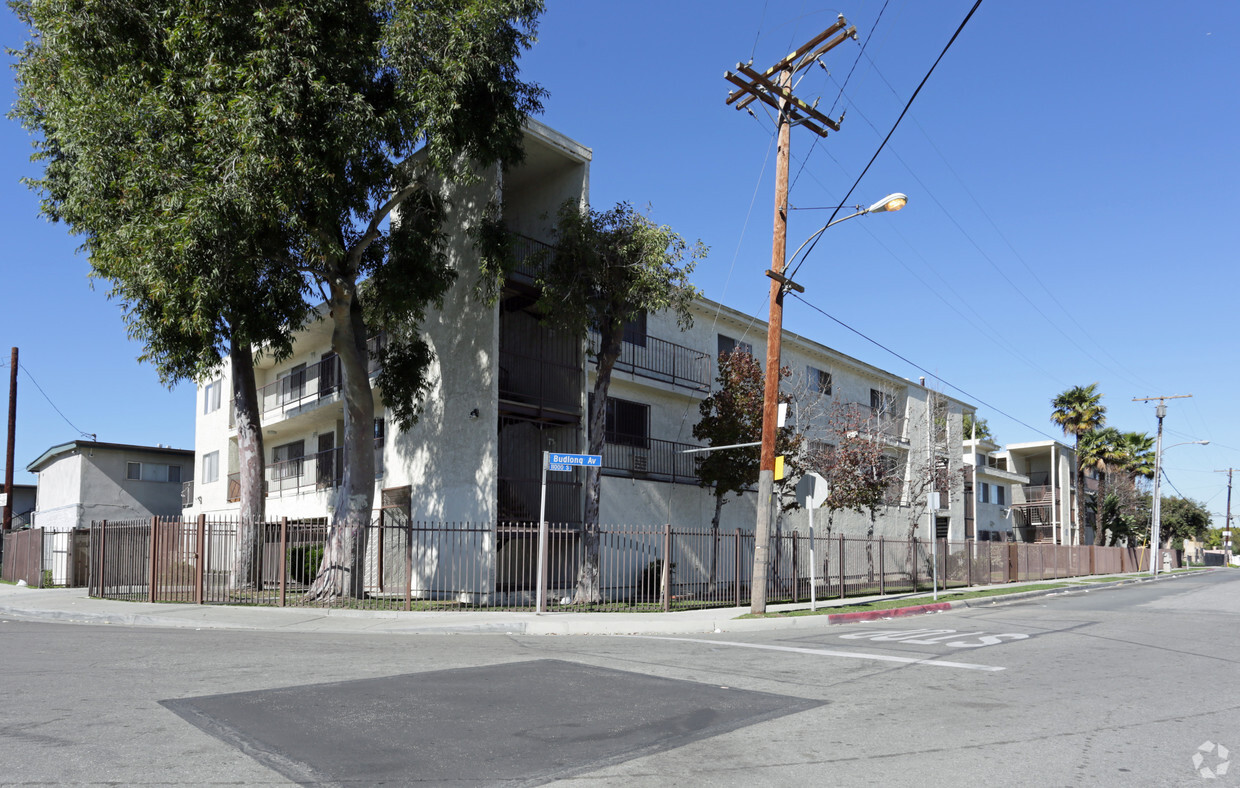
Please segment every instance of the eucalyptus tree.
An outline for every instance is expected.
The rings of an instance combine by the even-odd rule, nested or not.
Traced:
[[[1106,421],[1106,408],[1101,403],[1102,394],[1097,391],[1097,382],[1085,386],[1077,386],[1067,390],[1053,398],[1051,402],[1053,410],[1051,421],[1062,429],[1065,435],[1073,435],[1075,439],[1074,450],[1076,458],[1076,517],[1078,530],[1083,528],[1084,466],[1080,452],[1082,435],[1104,426]]]
[[[692,325],[690,306],[697,290],[687,281],[698,260],[705,256],[706,248],[700,241],[691,247],[668,226],[657,225],[624,202],[602,213],[569,201],[558,211],[554,245],[530,258],[541,293],[535,307],[546,324],[586,340],[594,330],[598,342],[590,348],[597,366],[591,410],[588,416],[588,453],[601,454],[605,440],[605,413],[613,369],[622,351],[625,324],[643,312],[670,311],[683,329]],[[600,469],[592,466],[587,471],[583,536],[583,558],[572,603],[587,604],[600,600],[598,545]]]
[[[275,4],[254,0],[135,0],[121,4],[82,4],[66,0],[14,0],[14,6],[36,33],[20,57],[28,72],[74,65],[81,104],[64,117],[48,115],[33,92],[23,114],[44,135],[41,152],[65,169],[79,165],[80,150],[57,141],[77,121],[115,108],[105,101],[134,102],[130,115],[152,122],[152,134],[134,139],[134,126],[97,141],[117,151],[100,169],[110,177],[130,159],[184,146],[193,151],[196,181],[215,185],[201,194],[191,189],[165,206],[175,219],[233,238],[256,229],[273,232],[272,259],[281,263],[238,281],[283,292],[310,284],[324,297],[342,375],[345,462],[321,570],[311,590],[312,598],[361,593],[362,573],[353,570],[374,497],[373,390],[369,375],[368,338],[385,330],[378,385],[401,430],[418,420],[433,353],[418,328],[428,310],[439,304],[456,277],[447,264],[443,232],[451,185],[520,160],[523,122],[539,108],[543,90],[519,78],[516,59],[533,41],[542,0],[315,0]],[[159,69],[171,70],[182,86],[169,97],[125,92],[124,81],[157,79]],[[119,199],[140,198],[160,180],[132,177],[99,187]],[[108,94],[92,103],[89,93]]]
[[[305,316],[304,283],[288,261],[282,224],[259,211],[236,182],[219,171],[220,156],[230,142],[222,133],[228,110],[213,99],[195,65],[205,54],[199,45],[177,40],[179,26],[201,21],[188,12],[173,25],[163,26],[172,4],[156,2],[82,8],[59,2],[11,2],[12,7],[34,35],[17,54],[18,99],[12,114],[35,135],[34,160],[43,165],[42,175],[26,181],[42,195],[41,212],[81,237],[95,277],[109,282],[109,295],[120,302],[129,335],[145,346],[139,359],[153,363],[166,386],[216,375],[225,355],[230,358],[233,405],[238,436],[240,520],[234,583],[252,582],[256,530],[264,515],[262,432],[254,378],[253,345],[279,357],[290,352],[290,335]]]

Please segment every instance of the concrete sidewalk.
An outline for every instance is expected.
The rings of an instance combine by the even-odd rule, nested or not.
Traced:
[[[35,589],[0,583],[0,618],[66,623],[200,629],[221,629],[311,633],[424,634],[498,633],[536,635],[698,634],[706,633],[821,628],[834,624],[943,611],[954,608],[985,606],[1060,593],[1078,593],[1152,580],[1147,574],[1134,574],[1110,583],[1082,583],[1069,588],[1051,588],[951,602],[952,593],[940,592],[940,605],[927,605],[929,593],[848,598],[819,601],[818,609],[837,608],[881,599],[918,598],[908,608],[781,618],[737,619],[750,609],[734,607],[664,613],[460,611],[412,612],[128,602],[89,598],[83,588]],[[769,612],[810,609],[808,603],[767,606]],[[1065,580],[1014,584],[1048,586]],[[1159,580],[1172,579],[1183,574],[1159,575]],[[985,586],[968,589],[981,590],[1005,586]]]

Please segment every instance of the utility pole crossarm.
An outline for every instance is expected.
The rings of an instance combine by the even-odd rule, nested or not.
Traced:
[[[815,62],[819,57],[850,38],[855,39],[857,35],[855,26],[845,28],[847,22],[841,14],[837,23],[821,33],[765,71],[759,73],[747,64],[737,64],[736,71],[740,73],[725,72],[725,79],[737,87],[726,99],[726,105],[735,104],[738,110],[746,108],[755,100],[759,100],[776,110],[792,124],[804,126],[820,136],[827,136],[827,129],[839,132],[841,122],[832,120],[792,94],[790,77]],[[772,81],[773,77],[783,74],[789,78],[787,84],[779,85]],[[823,43],[828,37],[838,32],[837,37]]]

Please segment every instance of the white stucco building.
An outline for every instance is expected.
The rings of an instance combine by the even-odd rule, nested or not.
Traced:
[[[1075,452],[1071,447],[1054,440],[1007,444],[996,456],[1010,472],[1027,477],[1029,482],[1013,486],[1011,507],[1016,518],[1013,524],[1019,541],[1042,542],[1070,545],[1089,544],[1088,533],[1082,534],[1076,523],[1076,497]]]
[[[534,121],[527,129],[525,162],[502,175],[493,172],[468,190],[453,194],[451,260],[460,274],[442,309],[429,315],[422,328],[436,355],[421,420],[407,432],[396,431],[377,390],[375,507],[418,522],[527,523],[538,521],[542,451],[584,452],[594,369],[584,341],[552,332],[530,311],[537,295],[531,278],[519,269],[508,279],[498,300],[489,303],[475,294],[476,256],[467,232],[489,199],[498,197],[504,223],[529,251],[550,240],[550,219],[566,200],[588,204],[590,149]],[[713,390],[717,354],[741,344],[762,360],[766,322],[701,297],[693,305],[694,326],[682,332],[671,314],[645,314],[630,324],[609,392],[600,515],[601,524],[706,529],[714,512],[713,492],[698,485],[692,433],[702,400]],[[853,404],[882,444],[883,466],[890,475],[888,502],[872,516],[837,511],[834,521],[835,534],[903,540],[915,535],[961,540],[974,535],[967,527],[962,453],[962,415],[974,407],[792,333],[784,332],[782,362],[794,371],[788,386],[798,401],[792,419],[810,442],[831,443],[825,425],[834,408]],[[318,320],[297,333],[292,357],[276,362],[260,354],[255,368],[265,449],[268,518],[326,519],[343,463],[340,370],[330,346],[330,325]],[[185,484],[185,515],[231,515],[237,513],[237,444],[230,411],[231,383],[226,363],[218,377],[200,384],[196,404],[194,480]],[[503,529],[477,537],[477,553],[496,556],[492,567],[479,567],[479,587],[454,591],[476,595],[504,585],[511,567],[532,567],[531,530]],[[583,472],[549,475],[546,515],[569,532],[583,519]],[[751,491],[723,507],[723,532],[753,532],[756,493]],[[930,442],[939,474],[939,511],[927,512]],[[798,509],[779,517],[776,532],[804,531],[807,513]],[[826,516],[815,522],[821,535]]]

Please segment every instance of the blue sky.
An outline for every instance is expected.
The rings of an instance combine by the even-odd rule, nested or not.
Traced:
[[[903,212],[862,217],[829,229],[798,274],[806,303],[788,300],[786,327],[915,381],[922,372],[820,314],[821,310],[932,372],[932,384],[977,405],[1003,443],[1060,437],[1049,421],[1051,398],[1069,386],[1099,382],[1112,426],[1154,433],[1154,408],[1132,397],[1193,393],[1169,404],[1165,444],[1209,439],[1212,445],[1171,448],[1163,462],[1174,488],[1223,512],[1226,476],[1212,471],[1240,465],[1240,434],[1233,411],[1237,379],[1230,303],[1237,293],[1237,115],[1235,75],[1240,64],[1240,3],[1004,3],[982,3],[848,203],[868,203],[892,191],[907,192],[911,201]],[[789,242],[795,248],[828,214],[812,208],[839,204],[973,3],[860,0],[840,7],[807,2],[549,0],[537,47],[522,60],[523,74],[551,91],[541,120],[592,148],[591,201],[601,209],[625,199],[712,250],[693,278],[708,297],[752,314],[765,314],[774,182],[773,122],[727,108],[724,71],[749,58],[762,69],[844,14],[862,37],[837,48],[798,85],[798,94],[845,118],[840,132],[818,141],[805,129],[794,130]],[[28,137],[15,123],[0,122],[0,216],[6,240],[0,351],[18,345],[24,371],[19,379],[16,481],[33,483],[24,466],[51,445],[93,432],[103,441],[193,446],[194,400],[190,386],[168,392],[125,334],[118,306],[88,280],[89,265],[65,230],[37,217],[37,197],[18,182],[31,172]],[[0,39],[12,48],[25,36],[16,20],[5,12]]]

